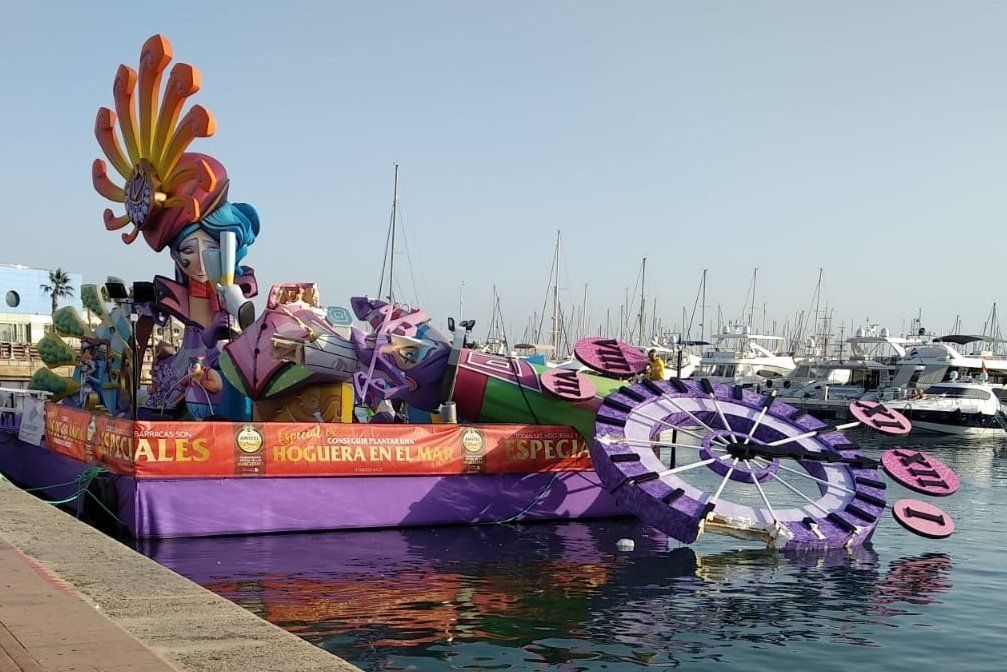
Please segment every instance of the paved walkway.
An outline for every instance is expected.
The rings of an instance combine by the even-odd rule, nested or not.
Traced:
[[[0,539],[0,672],[78,672],[90,671],[177,672],[178,668],[164,661],[123,630],[32,559]]]
[[[214,594],[10,484],[0,478],[0,672],[161,672],[360,672],[358,668],[265,621],[241,607]]]

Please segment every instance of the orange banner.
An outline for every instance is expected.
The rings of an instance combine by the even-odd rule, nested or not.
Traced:
[[[528,473],[546,471],[578,471],[591,469],[588,448],[582,437],[570,427],[529,425],[452,425],[183,422],[126,421],[49,403],[46,408],[46,435],[49,448],[76,459],[102,465],[114,472],[147,478],[270,476],[446,475],[468,473]]]
[[[89,463],[102,465],[115,472],[132,474],[134,461],[133,440],[133,425],[130,421],[92,413],[48,402],[45,409],[45,439],[50,449],[73,458]]]

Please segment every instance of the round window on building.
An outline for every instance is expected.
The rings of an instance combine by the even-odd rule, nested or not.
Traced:
[[[20,295],[15,291],[11,290],[6,293],[6,302],[7,306],[11,307],[15,307],[19,306],[20,302]]]

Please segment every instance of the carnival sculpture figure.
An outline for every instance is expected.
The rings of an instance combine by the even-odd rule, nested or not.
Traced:
[[[210,372],[217,368],[221,342],[229,339],[233,325],[248,326],[254,319],[254,309],[249,299],[258,293],[252,269],[238,265],[259,233],[259,216],[251,205],[227,201],[229,182],[224,165],[209,155],[184,151],[195,138],[213,135],[216,123],[208,110],[195,104],[178,120],[186,100],[199,90],[199,72],[193,67],[179,62],[171,70],[161,101],[161,78],[173,56],[168,40],[157,34],[146,41],[141,50],[139,72],[122,64],[113,85],[115,111],[101,107],[96,118],[95,135],[106,157],[123,182],[122,187],[111,180],[104,160],[96,159],[91,170],[94,187],[103,196],[124,206],[125,215],[105,209],[104,222],[108,231],[134,227],[121,238],[129,245],[142,233],[145,241],[156,252],[168,249],[175,264],[174,278],[158,276],[154,279],[156,302],[142,310],[138,332],[149,336],[151,322],[165,324],[170,316],[185,326],[181,346],[170,360],[180,379],[191,380],[191,361],[196,360]],[[222,384],[216,393],[202,386],[188,386],[185,397],[190,409],[199,409],[195,416],[204,416],[207,408],[232,409],[245,405]],[[200,391],[218,396],[197,399]],[[147,344],[141,340],[137,347],[142,351]]]

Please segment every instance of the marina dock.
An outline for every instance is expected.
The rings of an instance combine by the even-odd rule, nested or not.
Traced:
[[[0,672],[126,671],[135,672],[185,671],[190,672],[264,671],[277,672],[351,672],[359,668],[265,621],[241,607],[210,592],[0,478],[0,620]]]
[[[850,418],[849,407],[850,399],[830,399],[800,398],[779,396],[777,400],[803,410],[817,417],[825,419],[846,420]]]

